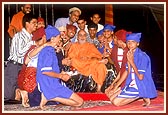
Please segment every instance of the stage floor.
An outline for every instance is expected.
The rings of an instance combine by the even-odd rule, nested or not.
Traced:
[[[61,104],[57,105],[47,105],[45,110],[41,110],[39,107],[39,106],[27,108],[25,108],[20,104],[11,104],[9,103],[2,106],[2,112],[5,113],[34,113],[38,112],[49,113],[69,113],[73,112],[77,113],[77,112],[81,113],[85,113],[85,112],[89,113],[90,112],[95,113],[93,112],[106,113],[130,113],[135,112],[154,113],[165,113],[166,110],[165,105],[166,107],[164,100],[164,92],[158,91],[158,97],[154,99],[151,100],[151,105],[147,107],[143,107],[142,104],[143,104],[143,100],[141,99],[137,101],[127,105],[119,107],[112,105],[108,99],[105,94],[101,93],[77,93],[85,100],[83,105],[80,107],[76,107],[66,106]]]

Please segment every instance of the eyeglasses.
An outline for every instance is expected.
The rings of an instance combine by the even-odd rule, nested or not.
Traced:
[[[30,24],[37,25],[37,21],[30,21]]]

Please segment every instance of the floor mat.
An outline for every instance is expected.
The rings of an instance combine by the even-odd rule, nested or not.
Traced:
[[[120,112],[118,113],[125,111],[144,111],[153,112],[151,111],[163,112],[164,114],[164,107],[166,106],[164,102],[164,96],[163,92],[158,92],[158,97],[154,99],[151,100],[151,105],[148,107],[144,107],[142,106],[143,102],[143,100],[141,99],[130,104],[124,106],[118,107],[112,105],[108,98],[107,98],[105,94],[101,93],[78,93],[84,100],[84,104],[80,107],[73,107],[60,104],[58,105],[47,105],[44,111],[39,108],[39,106],[27,108],[25,108],[20,104],[8,104],[4,105],[3,110],[4,108],[3,112],[11,113],[14,112],[24,113],[27,112],[38,112],[42,111],[49,112],[65,112],[72,111],[84,112],[88,111],[93,112],[97,111],[101,112]]]

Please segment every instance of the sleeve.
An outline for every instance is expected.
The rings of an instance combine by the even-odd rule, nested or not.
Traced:
[[[61,18],[58,18],[55,23],[55,27],[57,28],[61,26],[62,26]]]
[[[142,53],[144,54],[139,57],[138,68],[137,66],[138,71],[140,74],[144,74],[149,66],[150,62],[150,60],[146,54],[144,53]]]
[[[41,53],[43,54],[39,55],[39,59],[42,64],[40,65],[42,65],[41,68],[41,72],[48,72],[53,70],[52,65],[53,61],[53,57],[52,52],[48,50],[45,48]]]
[[[25,39],[21,37],[21,39],[18,35],[18,51],[17,49],[18,53],[18,57],[20,57],[24,56],[31,46],[32,45],[35,43],[32,41],[28,42],[28,43],[24,43],[25,41],[23,40]]]

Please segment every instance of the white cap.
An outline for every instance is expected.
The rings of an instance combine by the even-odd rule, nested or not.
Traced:
[[[62,31],[66,31],[66,27],[64,26],[60,26],[59,28],[58,26],[58,30],[61,32]]]
[[[78,8],[76,7],[71,8],[69,10],[69,14],[74,11],[79,11],[80,15],[81,14],[81,10]]]

